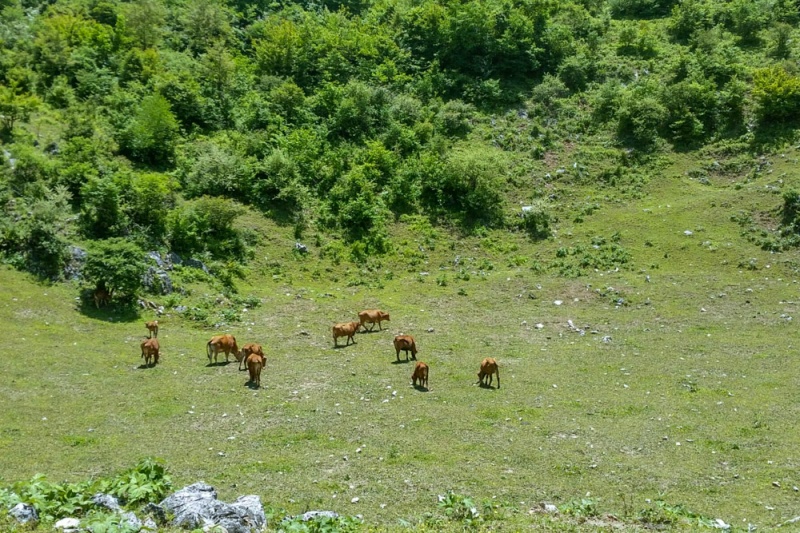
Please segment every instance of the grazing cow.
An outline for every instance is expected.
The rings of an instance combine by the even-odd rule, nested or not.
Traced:
[[[428,380],[429,368],[427,364],[423,362],[417,362],[414,370],[411,377],[412,379],[413,385],[416,389],[417,385],[417,381],[419,380],[419,386],[428,389]]]
[[[406,360],[408,362],[408,354],[410,350],[412,360],[416,360],[417,348],[413,336],[407,335],[398,335],[394,337],[393,343],[396,351],[397,362],[399,360],[399,353],[401,350],[405,352]]]
[[[97,308],[110,304],[112,296],[111,292],[107,290],[104,286],[98,286],[93,293],[93,298]]]
[[[156,337],[157,339],[158,335],[158,332],[159,328],[157,319],[153,321],[150,321],[145,323],[145,325],[149,332],[149,334],[148,338]]]
[[[338,347],[338,338],[346,335],[347,339],[346,345],[347,347],[352,339],[353,344],[356,344],[354,337],[360,326],[360,322],[349,322],[345,323],[338,323],[333,326],[332,330],[335,346]]]
[[[226,356],[226,362],[228,362],[228,358],[230,354],[236,355],[239,351],[235,337],[229,334],[222,335],[214,336],[207,342],[207,353],[210,365],[212,361],[212,354],[214,363],[217,363],[217,356],[220,352],[224,352]]]
[[[382,330],[381,321],[390,321],[390,315],[380,310],[374,309],[372,310],[365,310],[359,313],[360,326],[364,328],[366,331],[372,331],[376,322],[379,326],[379,329]],[[372,324],[369,330],[366,327],[366,323]]]
[[[261,371],[264,366],[264,358],[256,353],[251,353],[246,360],[246,365],[249,372],[250,384],[255,385],[256,389],[260,387],[260,379]]]
[[[157,338],[150,338],[142,341],[141,346],[141,357],[145,359],[145,365],[149,367],[152,359],[154,365],[158,364],[159,360],[159,354],[160,346]]]
[[[266,361],[261,345],[254,343],[247,343],[242,347],[241,351],[236,354],[236,357],[240,364],[239,370],[242,370],[242,363],[246,364],[247,357],[251,354],[255,354],[259,355],[262,359],[262,365],[265,365]]]
[[[499,369],[496,360],[493,358],[487,357],[481,362],[480,369],[478,374],[480,386],[489,386],[492,384],[493,374],[497,374],[497,388],[500,389],[500,384]],[[488,375],[488,384],[483,382]]]

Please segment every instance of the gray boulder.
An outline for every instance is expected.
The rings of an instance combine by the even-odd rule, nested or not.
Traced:
[[[142,279],[143,286],[150,291],[162,294],[169,294],[174,291],[171,279],[164,269],[153,266],[149,266]]]
[[[217,493],[214,488],[204,483],[200,482],[184,488],[166,498],[160,505],[165,510],[174,516],[170,525],[192,529],[204,527],[210,525],[217,525],[221,526],[230,533],[251,533],[258,530],[264,525],[266,520],[259,496],[245,496],[238,499],[232,504],[225,503],[217,499]]]
[[[32,505],[25,503],[17,503],[8,513],[17,520],[17,522],[24,524],[30,522],[38,522],[39,518],[38,513]]]
[[[197,268],[203,270],[207,274],[211,274],[208,268],[202,261],[192,258],[188,258],[184,263],[185,265],[193,268]]]
[[[82,270],[85,264],[88,254],[86,251],[78,247],[70,245],[67,249],[68,251],[68,258],[63,270],[64,278],[71,281],[77,281],[81,279],[82,274]]]
[[[335,512],[331,511],[309,511],[299,516],[301,520],[305,522],[318,519],[316,518],[338,518],[339,514]]]
[[[164,269],[168,267],[165,262],[162,258],[159,252],[155,251],[151,251],[146,254],[148,258],[155,262],[159,269]]]
[[[183,262],[182,258],[176,253],[174,252],[170,252],[167,257],[169,262],[173,265],[181,265]]]
[[[115,511],[121,511],[118,499],[112,495],[103,493],[96,493],[92,498],[92,502],[97,506],[108,510]]]

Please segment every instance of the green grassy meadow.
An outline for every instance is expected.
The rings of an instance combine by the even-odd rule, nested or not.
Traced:
[[[79,301],[77,284],[43,284],[7,267],[0,268],[0,323],[4,328],[0,422],[0,482],[13,483],[43,472],[52,480],[78,480],[120,471],[149,455],[164,459],[177,488],[202,479],[217,488],[223,500],[255,492],[265,504],[292,513],[321,508],[361,516],[373,527],[395,527],[400,519],[418,524],[448,490],[498,504],[498,511],[485,527],[520,531],[533,525],[570,530],[611,528],[610,520],[560,526],[528,513],[541,502],[561,504],[587,497],[634,529],[636,515],[661,500],[745,531],[751,523],[764,532],[800,514],[799,405],[798,252],[768,253],[749,242],[731,216],[745,208],[769,225],[781,203],[780,191],[800,186],[796,150],[770,157],[773,172],[746,179],[734,174],[713,174],[702,183],[686,173],[709,162],[674,155],[631,196],[611,188],[556,187],[560,198],[553,238],[539,243],[504,231],[454,237],[445,231],[399,223],[394,229],[395,253],[363,266],[333,262],[310,243],[308,256],[294,255],[292,231],[250,214],[241,220],[263,236],[238,292],[262,300],[236,323],[206,330],[169,309],[159,320],[162,360],[156,368],[140,368],[139,342],[147,333],[142,322],[156,318],[150,310],[137,316],[114,309],[97,311]],[[232,332],[240,343],[260,342],[268,356],[260,390],[251,390],[235,364],[208,366],[204,343],[217,332]],[[355,319],[359,310],[374,306],[392,313],[384,331],[358,334],[355,345],[333,349],[331,324]],[[420,359],[430,365],[430,391],[417,391],[409,384],[413,363],[396,363],[391,340],[399,332],[416,336]],[[576,246],[591,257],[614,241],[630,258],[612,270],[580,266]],[[502,388],[475,387],[479,362],[487,355],[499,360]],[[189,283],[184,305],[215,293],[207,285]],[[575,221],[586,204],[599,208]]]

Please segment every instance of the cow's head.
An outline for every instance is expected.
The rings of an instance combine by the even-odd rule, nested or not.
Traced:
[[[381,312],[380,313],[382,320],[390,321],[390,317],[389,313]]]

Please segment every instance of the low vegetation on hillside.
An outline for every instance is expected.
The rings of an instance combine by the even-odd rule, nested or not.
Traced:
[[[168,490],[204,479],[230,500],[245,492],[262,496],[272,531],[628,530],[722,528],[763,531],[797,523],[797,333],[800,220],[800,89],[799,6],[791,0],[277,0],[0,0],[0,321],[14,336],[15,350],[4,361],[0,400],[16,408],[0,412],[0,509],[25,500],[37,505],[45,531],[56,517],[75,515],[102,532],[123,527],[88,503],[89,492],[105,489],[136,511]],[[233,364],[207,365],[205,342],[222,332],[264,345],[267,360],[259,389],[249,389]],[[392,312],[384,331],[356,334],[356,343],[335,349],[330,327],[373,307]],[[430,370],[430,391],[410,387],[411,365],[396,361],[391,337],[412,333]],[[161,360],[150,369],[138,365],[145,319],[160,322]],[[482,358],[495,357],[503,375],[502,390],[474,386]],[[341,519],[304,525],[290,517],[315,509],[335,509]],[[0,513],[0,529],[31,530]]]

